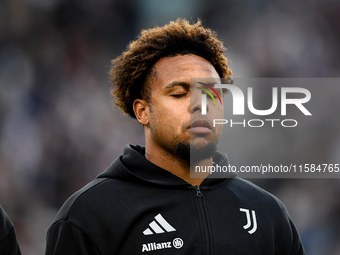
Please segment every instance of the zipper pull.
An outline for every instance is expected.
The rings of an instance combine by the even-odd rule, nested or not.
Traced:
[[[200,198],[201,197],[204,195],[202,193],[199,186],[197,184],[195,187],[196,192],[196,196]]]

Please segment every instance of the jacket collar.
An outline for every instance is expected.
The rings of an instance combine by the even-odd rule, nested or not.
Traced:
[[[163,186],[177,188],[192,188],[192,185],[168,171],[157,166],[145,158],[145,147],[138,145],[126,145],[123,154],[114,161],[109,168],[96,178],[112,178],[141,183],[154,186]],[[230,178],[237,176],[235,175],[223,176],[213,173],[201,183],[201,188],[206,189],[210,189],[221,185],[226,182]],[[219,166],[228,166],[229,164],[228,160],[225,154],[217,152],[213,159],[214,159],[214,163],[219,164]]]

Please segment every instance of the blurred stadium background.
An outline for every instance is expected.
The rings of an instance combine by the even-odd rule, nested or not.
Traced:
[[[142,127],[113,109],[109,92],[108,72],[111,59],[117,57],[142,29],[157,25],[161,26],[178,17],[184,17],[194,22],[199,18],[204,19],[204,25],[217,31],[226,48],[235,77],[340,77],[340,2],[335,0],[286,1],[278,0],[241,1],[223,0],[174,0],[170,1],[150,0],[1,0],[0,8],[0,202],[14,222],[23,254],[36,255],[44,253],[46,232],[59,208],[68,197],[104,170],[120,154],[126,143],[144,144]],[[272,179],[261,180],[255,179],[256,183],[279,197],[287,207],[301,234],[308,255],[324,254],[331,255],[340,254],[340,179],[286,179],[282,180]],[[305,142],[295,149],[298,157],[318,157],[321,163],[340,163],[340,135],[338,130],[326,131],[320,122],[305,132]],[[329,97],[339,99],[340,88],[330,91]],[[338,120],[340,116],[327,116]],[[267,153],[264,145],[260,149]]]

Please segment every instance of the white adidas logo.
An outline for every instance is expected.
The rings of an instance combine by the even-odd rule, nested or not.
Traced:
[[[143,232],[144,235],[147,235],[158,234],[166,232],[173,232],[177,230],[171,226],[163,217],[160,213],[158,215],[154,217],[155,220],[150,223],[149,226],[150,228],[145,229]]]

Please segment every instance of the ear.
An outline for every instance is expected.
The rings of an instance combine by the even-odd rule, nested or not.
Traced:
[[[133,103],[133,108],[136,118],[142,125],[147,126],[149,123],[149,110],[148,103],[144,100],[140,99],[136,99]]]

